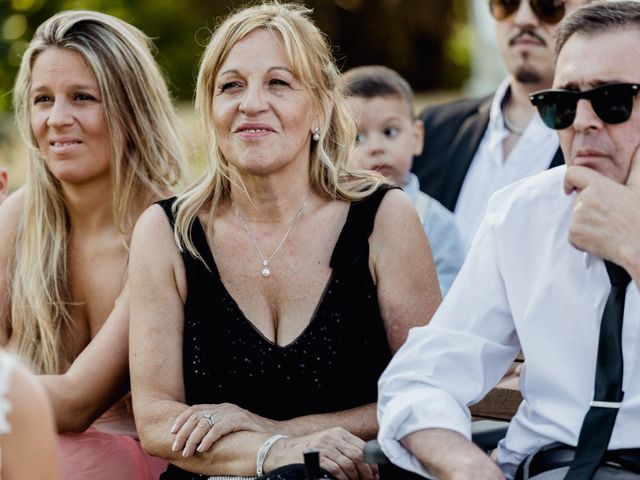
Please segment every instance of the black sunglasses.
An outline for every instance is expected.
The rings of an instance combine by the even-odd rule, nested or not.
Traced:
[[[549,24],[557,24],[565,15],[565,0],[528,0],[534,14],[543,22]],[[489,4],[491,13],[495,19],[500,21],[506,19],[519,9],[521,0],[490,0]]]
[[[532,104],[536,107],[543,121],[549,127],[556,130],[568,128],[575,120],[577,104],[580,99],[585,99],[589,100],[594,111],[601,120],[608,124],[618,124],[627,121],[631,116],[634,100],[640,89],[640,84],[634,83],[621,83],[600,86],[587,91],[577,91],[557,89],[545,90],[533,93],[529,97]]]

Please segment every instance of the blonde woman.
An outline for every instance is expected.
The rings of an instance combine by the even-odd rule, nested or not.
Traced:
[[[204,54],[198,78],[196,101],[208,142],[209,168],[205,175],[174,202],[170,200],[150,208],[140,217],[132,241],[130,269],[131,295],[131,368],[134,411],[144,449],[171,462],[163,479],[182,479],[254,477],[269,473],[271,478],[305,478],[299,466],[305,447],[318,447],[324,474],[340,479],[373,479],[377,470],[362,462],[363,441],[376,436],[376,380],[412,326],[426,323],[441,299],[427,239],[410,201],[402,192],[381,185],[381,176],[346,171],[356,130],[346,109],[337,71],[324,36],[308,18],[310,11],[299,5],[271,2],[238,11],[218,27]]]
[[[40,25],[24,55],[14,88],[14,104],[18,126],[29,149],[30,162],[27,183],[0,206],[0,319],[2,343],[31,365],[43,382],[51,399],[59,432],[86,432],[82,435],[61,435],[63,478],[68,479],[155,478],[163,463],[144,454],[137,441],[131,412],[122,398],[128,393],[128,296],[126,288],[128,249],[131,231],[138,216],[150,203],[169,194],[183,173],[183,149],[177,134],[176,117],[164,80],[151,54],[149,40],[141,31],[109,15],[86,11],[61,12]]]
[[[25,479],[56,480],[60,478],[58,455],[53,414],[44,389],[31,374],[10,355],[0,349],[0,479]],[[38,459],[34,462],[34,454]]]

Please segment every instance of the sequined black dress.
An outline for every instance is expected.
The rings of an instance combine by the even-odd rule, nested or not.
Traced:
[[[186,270],[188,295],[184,310],[183,371],[187,404],[231,402],[267,418],[283,420],[309,414],[339,411],[376,401],[378,379],[391,357],[379,308],[375,286],[368,265],[369,249],[368,238],[372,230],[377,209],[388,188],[382,188],[364,200],[352,203],[330,261],[333,271],[308,326],[291,344],[280,346],[266,339],[244,315],[221,281],[201,223],[196,219],[192,228],[192,241],[210,269],[186,252],[182,255]],[[161,479],[182,480],[203,479],[208,477],[183,471],[171,464]],[[172,206],[173,198],[159,203],[173,224]]]

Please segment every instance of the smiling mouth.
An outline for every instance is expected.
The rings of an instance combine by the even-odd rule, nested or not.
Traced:
[[[254,128],[252,129],[242,129],[237,132],[239,133],[266,133],[272,131],[267,129]]]
[[[80,144],[82,142],[78,141],[70,141],[60,142],[54,141],[56,142],[51,142],[50,145],[55,148],[63,148],[71,146]]]

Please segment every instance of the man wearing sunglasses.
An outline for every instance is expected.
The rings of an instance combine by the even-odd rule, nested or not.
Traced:
[[[530,95],[546,125],[558,131],[567,164],[517,182],[493,195],[464,267],[428,326],[412,329],[403,347],[398,351],[379,381],[380,443],[391,460],[404,468],[445,479],[623,480],[640,479],[640,161],[640,1],[597,2],[572,12],[559,26],[556,39],[557,61],[553,88]],[[498,447],[496,464],[469,441],[469,405],[480,400],[499,380],[521,348],[526,359],[520,381],[524,400]]]
[[[466,251],[468,249],[484,214],[490,195],[500,188],[525,177],[564,163],[556,132],[546,128],[527,99],[531,92],[550,87],[553,77],[554,63],[553,36],[559,20],[586,0],[489,0],[487,4],[495,20],[496,41],[509,74],[491,98],[464,100],[428,108],[420,115],[425,125],[425,139],[423,153],[414,160],[413,171],[419,177],[421,188],[454,212]]]

